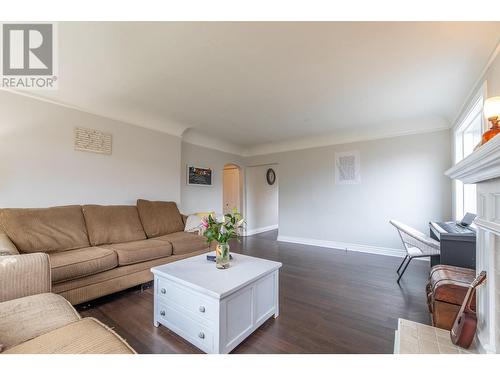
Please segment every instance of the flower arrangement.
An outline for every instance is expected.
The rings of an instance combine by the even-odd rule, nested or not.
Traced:
[[[218,268],[229,268],[229,248],[228,241],[238,237],[238,230],[244,226],[244,220],[235,207],[232,213],[226,214],[219,220],[213,213],[202,219],[202,226],[204,230],[203,235],[206,237],[209,244],[213,241],[217,241],[216,254],[216,263]]]
[[[235,207],[232,214],[225,214],[220,220],[213,214],[208,215],[210,216],[202,218],[202,226],[204,230],[204,235],[209,243],[216,241],[220,244],[227,244],[229,240],[237,237],[239,228],[243,227],[244,220]]]

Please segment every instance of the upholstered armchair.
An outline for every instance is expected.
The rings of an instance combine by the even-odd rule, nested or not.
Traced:
[[[34,253],[20,255],[15,247],[6,236],[0,233],[0,300],[0,351],[9,354],[27,353],[31,354],[68,353],[76,354],[91,353],[95,354],[104,353],[122,353],[131,354],[135,352],[125,341],[112,330],[94,318],[82,318],[68,301],[63,297],[57,294],[51,293],[51,274],[48,255],[44,253]]]

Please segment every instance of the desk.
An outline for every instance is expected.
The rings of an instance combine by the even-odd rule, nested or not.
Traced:
[[[476,233],[472,228],[470,233],[449,233],[442,230],[438,223],[429,222],[430,236],[434,239],[440,242],[440,256],[435,256],[431,257],[431,266],[438,264],[442,264],[468,268],[472,269],[476,269]]]

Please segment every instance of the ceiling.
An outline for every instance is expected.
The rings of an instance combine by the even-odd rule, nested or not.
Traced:
[[[59,90],[35,94],[94,113],[142,126],[180,135],[187,129],[245,148],[272,143],[361,131],[371,128],[382,129],[386,126],[397,131],[405,131],[409,127],[448,125],[453,121],[500,39],[500,22],[187,22],[103,22],[95,23],[59,22]]]

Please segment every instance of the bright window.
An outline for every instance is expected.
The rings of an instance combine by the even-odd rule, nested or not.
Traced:
[[[485,84],[476,96],[473,104],[455,129],[455,163],[457,163],[472,153],[474,149],[480,142],[484,127],[483,114],[483,105],[485,97]],[[477,213],[476,202],[476,188],[475,184],[464,184],[460,181],[456,181],[455,189],[455,219],[458,220],[462,218],[466,212]]]

